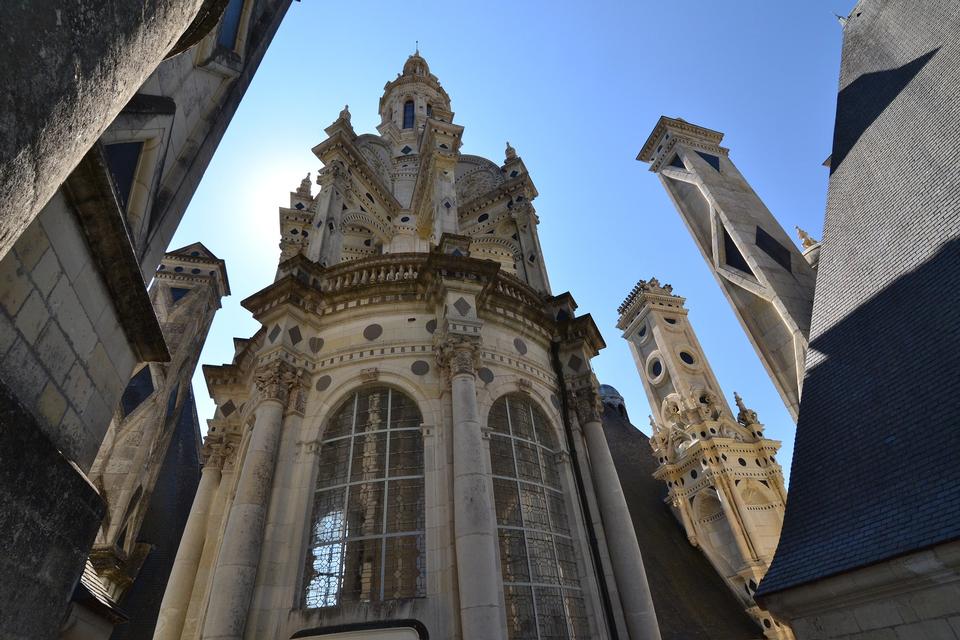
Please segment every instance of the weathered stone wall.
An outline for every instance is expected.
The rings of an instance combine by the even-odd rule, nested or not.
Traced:
[[[71,3],[17,0],[0,4],[0,22],[3,26],[0,62],[0,83],[6,88],[0,99],[0,255],[4,255],[122,108],[171,49],[194,18],[204,0],[150,0],[132,3],[121,0],[87,0]]]
[[[117,401],[135,364],[135,356],[118,321],[117,311],[69,204],[60,190],[0,262],[0,377],[13,391],[55,447],[84,471],[91,466]]]

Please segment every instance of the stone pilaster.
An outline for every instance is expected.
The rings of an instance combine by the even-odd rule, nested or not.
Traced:
[[[253,374],[258,397],[253,429],[245,455],[242,461],[236,492],[230,511],[210,592],[210,602],[202,636],[204,640],[239,639],[243,637],[249,604],[253,593],[263,536],[263,531],[272,483],[284,414],[292,387],[299,377],[294,367],[278,359],[262,367]]]
[[[462,635],[465,640],[495,640],[503,638],[504,629],[498,556],[498,543],[492,481],[486,470],[484,458],[488,449],[485,445],[477,401],[476,369],[479,353],[479,337],[454,335],[442,336],[435,347],[438,362],[445,370],[450,381],[453,422],[454,528]]]
[[[590,459],[590,469],[601,513],[606,538],[611,554],[617,560],[612,563],[626,623],[631,640],[659,640],[660,633],[636,535],[617,472],[604,435],[601,419],[602,405],[594,375],[590,373],[570,381],[570,389],[577,418],[584,432]]]

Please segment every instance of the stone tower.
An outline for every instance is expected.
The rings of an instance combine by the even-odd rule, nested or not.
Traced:
[[[779,539],[786,499],[782,471],[774,456],[781,444],[763,437],[763,428],[754,412],[746,408],[741,398],[735,394],[739,411],[734,417],[688,320],[683,298],[672,294],[672,288],[653,279],[639,282],[618,310],[620,316],[618,324],[630,346],[652,410],[650,444],[659,466],[654,475],[668,486],[668,499],[691,544],[701,549],[751,615],[756,618],[769,638],[793,638],[791,631],[757,606],[752,597],[772,560]]]
[[[138,534],[181,411],[194,411],[190,394],[191,382],[206,337],[222,297],[230,293],[224,263],[198,242],[165,255],[149,293],[172,359],[165,363],[144,363],[133,374],[116,409],[105,439],[91,469],[91,477],[107,504],[107,511],[90,556],[92,565],[114,601],[119,601],[136,576],[140,566],[150,551],[150,544],[138,542]]]
[[[663,116],[643,146],[637,160],[650,163],[650,169],[658,175],[750,339],[795,421],[798,414],[816,274],[808,262],[728,157],[728,149],[721,147],[722,133]]]
[[[462,126],[454,124],[449,97],[420,54],[413,54],[379,100],[379,135],[355,133],[346,107],[313,150],[322,163],[317,195],[306,178],[280,211],[281,259],[274,283],[242,302],[263,327],[250,339],[237,340],[232,363],[203,369],[218,409],[209,424],[203,475],[171,576],[155,639],[312,637],[336,631],[335,638],[506,640],[510,638],[660,638],[635,534],[601,425],[601,406],[590,360],[605,345],[589,315],[578,316],[570,294],[551,295],[537,236],[536,189],[517,151],[508,145],[503,163],[460,153]]]

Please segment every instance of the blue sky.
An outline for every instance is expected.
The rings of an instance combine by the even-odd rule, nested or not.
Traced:
[[[656,276],[686,298],[691,321],[728,399],[736,389],[767,426],[767,436],[784,441],[779,460],[787,467],[792,455],[794,426],[733,313],[655,175],[634,158],[662,113],[724,132],[733,161],[786,229],[798,225],[820,238],[829,172],[821,165],[831,148],[842,31],[834,14],[847,15],[855,0],[788,2],[745,0],[669,2],[539,2],[431,3],[427,2],[294,2],[223,139],[171,245],[171,249],[200,240],[226,262],[233,293],[218,314],[201,357],[201,365],[230,362],[233,336],[250,337],[259,328],[239,301],[272,282],[279,254],[278,207],[288,204],[288,192],[321,166],[309,149],[325,138],[323,131],[348,102],[357,133],[376,132],[378,102],[385,82],[396,76],[418,39],[421,52],[451,97],[456,123],[465,126],[463,151],[501,162],[507,139],[519,151],[538,189],[539,233],[554,293],[571,291],[581,313],[591,313],[608,345],[593,363],[599,379],[622,392],[633,422],[646,430],[649,407],[628,348],[615,327],[617,307],[638,279]],[[199,368],[194,380],[201,423],[214,414]]]

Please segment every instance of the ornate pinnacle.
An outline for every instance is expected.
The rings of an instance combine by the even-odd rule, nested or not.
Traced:
[[[351,115],[349,111],[349,106],[346,104],[339,114],[339,119],[345,120],[349,122],[351,118]]]
[[[296,191],[297,194],[304,197],[312,197],[311,188],[311,175],[308,171],[305,178],[301,181],[300,185]]]
[[[506,142],[505,157],[507,161],[517,158],[517,153],[515,149],[511,146],[509,142]]]
[[[798,226],[795,226],[798,235],[804,248],[809,248],[817,244],[819,242],[813,238],[805,231]]]

